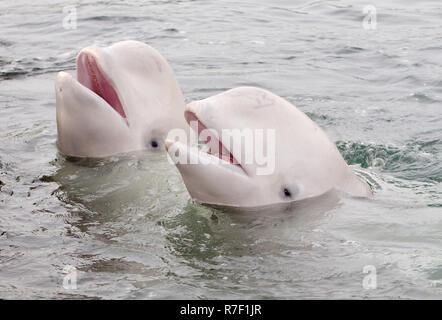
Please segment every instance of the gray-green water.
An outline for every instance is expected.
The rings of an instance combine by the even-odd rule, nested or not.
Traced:
[[[41,1],[37,3],[17,0],[0,2],[0,298],[192,298],[442,298],[442,167],[441,163],[442,93],[442,8],[439,1],[249,1],[239,4],[232,1]],[[69,162],[57,155],[54,83],[56,72],[63,70],[74,73],[76,52],[90,44],[107,45],[125,39],[141,40],[154,46],[167,58],[174,69],[187,101],[204,98],[239,85],[254,85],[264,87],[293,102],[327,131],[349,163],[374,186],[375,194],[371,199],[327,199],[295,208],[290,212],[244,215],[217,210],[192,203],[176,169],[167,162],[164,154],[135,153],[99,161]],[[377,29],[363,29],[363,7],[371,3],[377,10]],[[77,29],[63,29],[63,6],[76,5]],[[67,264],[77,269],[77,290],[62,287]],[[363,289],[365,266],[376,267],[377,289]]]

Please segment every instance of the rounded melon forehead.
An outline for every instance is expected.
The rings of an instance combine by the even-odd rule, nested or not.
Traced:
[[[107,72],[112,72],[114,71],[139,74],[143,74],[145,76],[149,74],[155,75],[171,71],[171,69],[167,62],[156,49],[144,43],[130,40],[128,41],[122,41],[108,47],[100,48],[94,48],[102,60],[103,66]]]
[[[195,109],[198,116],[208,122],[206,125],[211,125],[215,128],[255,129],[278,128],[283,126],[288,127],[297,117],[305,118],[304,114],[298,110],[290,103],[284,99],[266,90],[252,87],[240,87],[222,93],[200,101],[194,102],[196,105]]]

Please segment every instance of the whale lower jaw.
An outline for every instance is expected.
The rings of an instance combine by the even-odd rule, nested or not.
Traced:
[[[127,120],[120,115],[101,97],[81,84],[68,73],[64,72],[59,72],[55,81],[56,99],[57,143],[57,148],[62,155],[73,157],[105,157],[116,153],[115,148],[117,147],[119,153],[130,151],[138,147],[132,136],[132,130],[128,125]],[[107,129],[112,127],[112,131]],[[112,144],[107,142],[112,140]]]
[[[239,165],[226,160],[217,156],[204,151],[195,146],[193,146],[179,142],[173,141],[169,139],[165,139],[165,146],[166,150],[169,154],[176,165],[185,165],[202,166],[206,165],[215,166],[219,167],[221,169],[225,169],[240,175],[247,176],[246,171]]]

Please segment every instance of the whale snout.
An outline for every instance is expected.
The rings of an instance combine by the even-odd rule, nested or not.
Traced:
[[[62,92],[64,87],[74,80],[72,76],[70,74],[63,71],[59,72],[58,72],[56,79],[55,84],[56,93],[61,92]]]

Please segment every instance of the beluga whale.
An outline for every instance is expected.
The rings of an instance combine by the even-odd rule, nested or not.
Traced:
[[[254,208],[294,202],[317,197],[330,192],[343,192],[356,197],[368,197],[373,193],[367,182],[355,174],[345,161],[336,146],[321,128],[305,114],[288,101],[264,89],[253,87],[238,87],[202,100],[191,102],[185,107],[185,117],[191,128],[199,138],[200,145],[192,145],[177,135],[170,135],[165,143],[170,158],[176,166],[192,199],[203,204],[242,208]]]
[[[185,105],[182,93],[171,67],[157,50],[143,42],[129,40],[118,42],[110,46],[101,48],[93,46],[82,49],[76,57],[77,80],[67,72],[59,72],[55,83],[56,99],[57,145],[59,152],[65,156],[78,157],[105,157],[120,153],[146,149],[155,150],[164,149],[164,139],[171,128],[184,128],[188,126],[182,116]]]

